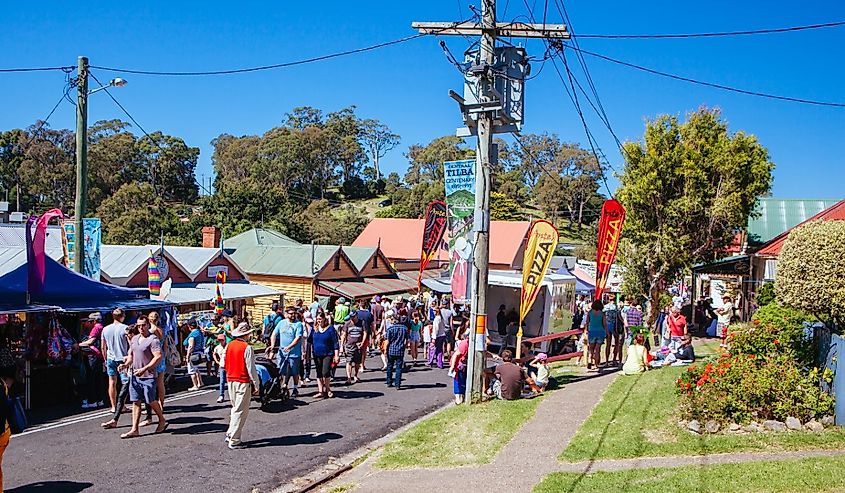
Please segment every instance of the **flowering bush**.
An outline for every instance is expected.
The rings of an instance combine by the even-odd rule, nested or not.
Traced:
[[[795,416],[803,421],[833,413],[833,398],[821,390],[819,383],[821,376],[817,370],[806,372],[788,354],[772,354],[765,358],[759,358],[753,354],[724,354],[715,361],[702,365],[689,367],[677,381],[677,391],[681,397],[681,413],[686,419],[714,420],[720,422],[746,423],[752,420],[776,419],[785,420],[787,416]]]
[[[727,335],[730,350],[714,361],[689,367],[677,381],[677,391],[680,396],[681,414],[688,419],[744,423],[754,420],[774,419],[783,420],[789,415],[804,420],[833,413],[833,398],[821,389],[820,383],[832,381],[829,371],[821,372],[813,366],[812,342],[805,336],[802,321],[806,318],[801,312],[785,308],[773,303],[757,311],[751,323],[731,326]]]
[[[805,333],[802,322],[807,319],[806,315],[799,311],[782,307],[775,302],[762,308],[755,313],[751,323],[731,326],[727,336],[731,354],[740,354],[753,355],[763,358],[770,356],[785,355],[792,357],[801,367],[810,368],[814,363],[814,354],[812,342]]]

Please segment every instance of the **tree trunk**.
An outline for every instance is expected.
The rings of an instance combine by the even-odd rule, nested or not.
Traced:
[[[583,221],[583,216],[584,200],[580,200],[579,202],[578,223],[578,230],[580,231],[582,227]]]
[[[378,181],[380,177],[379,166],[379,156],[377,152],[376,152],[373,157],[375,175],[375,180]]]

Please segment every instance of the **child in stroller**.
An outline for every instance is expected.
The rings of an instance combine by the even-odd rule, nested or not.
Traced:
[[[288,389],[284,387],[278,367],[274,361],[264,356],[256,356],[256,365],[261,383],[258,398],[262,409],[266,407],[272,400],[279,400],[286,401],[289,397],[289,393]]]

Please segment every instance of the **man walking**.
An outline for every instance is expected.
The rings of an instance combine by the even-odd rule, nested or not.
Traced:
[[[358,376],[366,349],[364,345],[366,343],[363,328],[357,324],[357,314],[353,313],[348,316],[342,328],[341,333],[340,344],[343,348],[347,362],[346,367],[347,377],[346,384],[349,385],[358,382]]]
[[[401,389],[401,380],[404,361],[404,355],[408,330],[407,326],[400,323],[398,315],[391,310],[386,313],[386,319],[389,325],[386,330],[385,336],[387,340],[387,370],[386,382],[388,387],[395,386],[397,390]]]
[[[161,345],[160,340],[150,332],[150,325],[146,315],[141,315],[135,324],[140,333],[132,338],[126,362],[118,366],[118,372],[130,367],[133,369],[129,384],[129,391],[130,399],[133,403],[132,416],[132,425],[129,431],[120,435],[121,439],[139,437],[139,429],[142,403],[149,405],[158,418],[158,425],[155,431],[156,435],[165,431],[169,423],[165,420],[157,393],[156,379],[154,370],[162,358]]]
[[[118,387],[123,385],[118,369],[119,365],[123,363],[129,351],[129,345],[126,336],[126,331],[127,325],[123,323],[126,315],[122,309],[118,308],[112,312],[113,322],[103,329],[101,346],[103,351],[106,355],[106,366],[109,383],[108,392],[109,398],[111,405],[111,412],[114,413],[117,403]]]
[[[296,321],[296,307],[288,306],[285,310],[285,318],[278,323],[271,337],[271,347],[273,351],[278,351],[277,362],[280,372],[285,377],[284,385],[287,390],[289,380],[293,377],[293,389],[291,395],[294,397],[298,396],[299,374],[302,354],[303,324]]]
[[[241,443],[241,435],[249,410],[251,395],[258,395],[260,382],[257,371],[253,349],[245,340],[252,330],[248,325],[241,324],[231,334],[233,340],[226,345],[225,362],[225,371],[230,399],[232,404],[229,427],[226,433],[226,440],[230,449],[238,449],[244,447]]]

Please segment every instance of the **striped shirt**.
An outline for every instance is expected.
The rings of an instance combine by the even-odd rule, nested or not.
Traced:
[[[634,307],[630,307],[626,313],[626,319],[628,323],[628,326],[641,326],[643,322],[643,316],[641,311]]]

